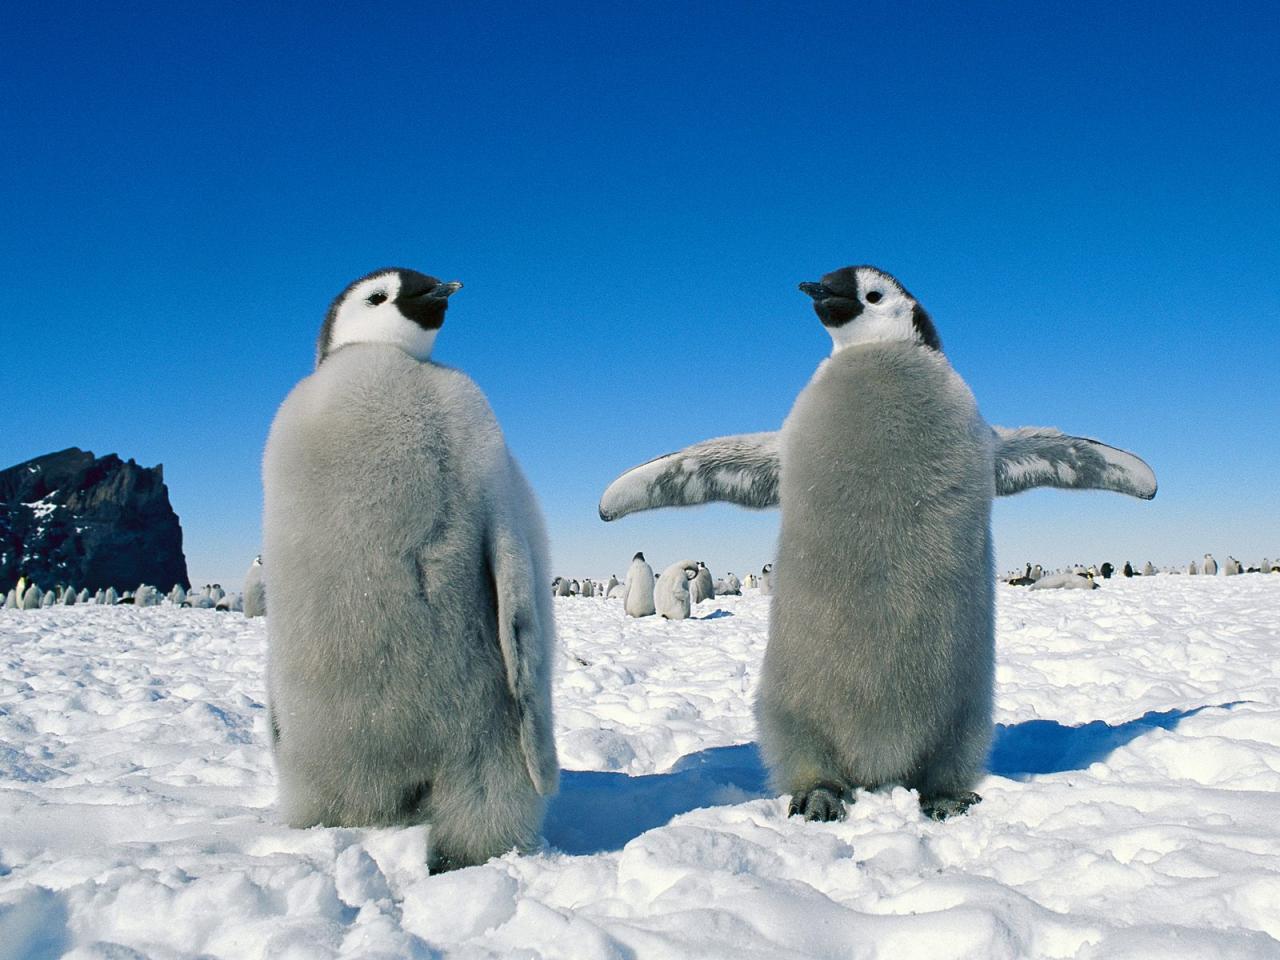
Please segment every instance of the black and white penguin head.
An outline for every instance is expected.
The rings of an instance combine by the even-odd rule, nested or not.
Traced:
[[[643,552],[638,552],[633,556],[633,561],[645,561],[645,556],[644,558]]]
[[[387,268],[369,274],[353,282],[335,298],[328,311],[318,342],[317,365],[338,348],[351,343],[387,343],[399,347],[420,361],[429,360],[437,333],[443,324],[449,296],[462,287],[460,282],[442,282],[435,278],[409,269]]]
[[[846,267],[824,275],[819,283],[799,283],[799,289],[813,298],[815,311],[833,339],[833,352],[857,344],[891,341],[916,342],[941,353],[941,343],[931,319],[926,311],[894,277],[874,267],[865,265]]]

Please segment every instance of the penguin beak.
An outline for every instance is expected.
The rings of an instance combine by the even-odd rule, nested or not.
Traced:
[[[444,300],[462,288],[463,284],[458,281],[451,281],[439,284],[426,294],[429,298]]]
[[[834,296],[833,292],[823,284],[819,282],[803,282],[798,285],[798,289],[812,298],[816,301],[821,301]]]

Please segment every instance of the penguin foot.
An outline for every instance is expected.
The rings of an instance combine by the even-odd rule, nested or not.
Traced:
[[[958,794],[940,795],[920,799],[920,807],[925,816],[935,821],[943,821],[953,816],[966,814],[970,807],[982,800],[981,796],[975,793],[966,791]]]
[[[842,795],[844,790],[838,785],[826,781],[815,785],[806,791],[798,792],[793,795],[788,808],[788,816],[802,815],[806,821],[830,822],[845,819],[846,807]]]
[[[428,875],[435,875],[463,868],[472,865],[462,860],[443,852],[431,854],[428,858]]]

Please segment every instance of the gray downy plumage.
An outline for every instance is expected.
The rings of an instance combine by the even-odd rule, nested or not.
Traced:
[[[261,557],[257,556],[252,562],[245,575],[243,586],[243,611],[246,618],[266,616],[266,592],[265,573]]]
[[[282,814],[292,826],[431,823],[429,865],[434,871],[480,862],[515,848],[527,850],[537,843],[546,795],[555,791],[558,775],[549,693],[554,629],[544,525],[532,491],[512,457],[485,396],[465,374],[429,361],[436,326],[413,330],[420,299],[446,296],[458,288],[407,270],[387,270],[361,278],[339,296],[325,323],[317,370],[293,389],[275,416],[264,456],[264,567],[270,571],[268,694]]]
[[[656,610],[654,597],[655,579],[651,566],[646,562],[643,553],[636,553],[625,577],[624,608],[626,615],[637,618],[654,615]]]
[[[803,284],[835,346],[798,398],[780,434],[754,434],[707,441],[628,470],[605,491],[599,508],[603,519],[612,519],[643,509],[725,500],[756,508],[780,503],[783,516],[775,571],[763,570],[761,593],[773,592],[770,630],[757,707],[761,746],[775,788],[792,794],[792,811],[813,820],[840,817],[853,789],[901,784],[918,789],[925,812],[938,818],[967,809],[990,741],[994,632],[994,577],[990,530],[991,499],[1037,486],[1111,489],[1148,499],[1156,493],[1155,474],[1133,454],[1047,428],[1007,430],[986,425],[966,384],[949,365],[928,314],[895,279],[873,267],[834,271],[817,284]]]
[[[695,578],[689,585],[689,589],[692,603],[696,604],[708,599],[714,599],[716,592],[710,571],[701,560],[697,566],[697,572]]]
[[[654,600],[656,612],[661,617],[672,620],[682,620],[689,617],[691,610],[691,598],[690,589],[698,574],[698,565],[688,560],[677,562],[666,568],[658,580],[654,590]]]

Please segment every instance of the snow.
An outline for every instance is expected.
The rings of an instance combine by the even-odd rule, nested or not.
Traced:
[[[557,599],[562,653],[555,687],[563,788],[547,814],[545,850],[435,877],[425,873],[428,828],[291,830],[276,822],[263,690],[264,621],[202,609],[74,606],[0,611],[0,958],[225,957],[871,958],[1280,957],[1280,576],[1159,577],[1106,581],[1096,592],[999,588],[997,739],[979,806],[945,824],[922,820],[914,796],[902,789],[860,797],[843,823],[809,824],[785,817],[786,800],[768,796],[753,740],[751,705],[765,641],[768,599],[753,591],[700,604],[686,622],[626,618],[616,600]]]

